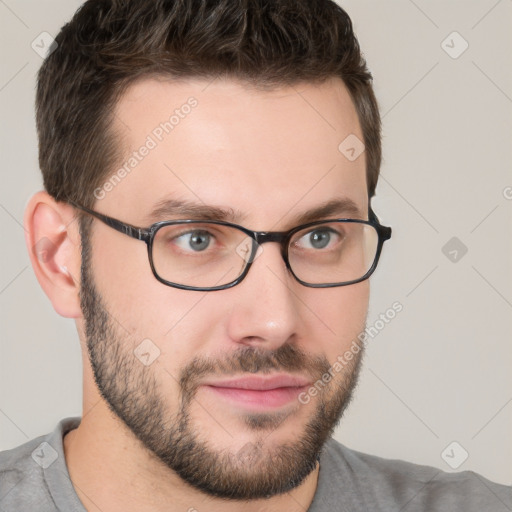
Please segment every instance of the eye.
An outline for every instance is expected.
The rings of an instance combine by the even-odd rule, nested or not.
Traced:
[[[340,241],[342,237],[338,232],[331,228],[325,227],[321,227],[308,232],[295,242],[295,245],[303,249],[324,249],[330,246],[331,247]]]
[[[183,250],[187,251],[191,250],[195,252],[201,252],[209,248],[210,245],[213,238],[213,235],[207,231],[203,230],[194,230],[180,235],[176,237],[172,240],[177,246]]]

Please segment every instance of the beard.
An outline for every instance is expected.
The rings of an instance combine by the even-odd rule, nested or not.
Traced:
[[[315,469],[323,446],[333,432],[350,401],[357,382],[362,360],[364,344],[338,376],[330,381],[311,402],[310,407],[314,407],[309,420],[302,429],[295,429],[293,439],[272,446],[267,440],[275,429],[293,413],[280,412],[243,414],[244,428],[255,436],[254,442],[248,442],[235,453],[229,449],[216,450],[210,443],[211,433],[195,427],[189,414],[202,378],[213,375],[223,377],[248,373],[299,372],[312,378],[313,383],[332,367],[326,358],[308,355],[291,344],[284,344],[274,351],[250,347],[244,347],[229,353],[224,358],[195,357],[181,369],[176,379],[179,385],[179,406],[177,411],[170,411],[153,367],[144,365],[134,356],[128,335],[111,316],[93,280],[90,263],[91,249],[87,234],[82,232],[82,261],[80,299],[84,319],[87,349],[96,384],[101,395],[113,413],[121,420],[148,451],[190,485],[208,495],[231,500],[251,500],[271,497],[295,489]]]

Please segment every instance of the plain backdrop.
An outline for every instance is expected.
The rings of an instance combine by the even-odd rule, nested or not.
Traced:
[[[370,326],[398,300],[404,308],[371,339],[357,394],[336,432],[337,439],[353,448],[390,458],[397,458],[444,469],[473,470],[496,482],[512,485],[512,143],[512,0],[436,1],[432,0],[340,1],[350,14],[373,76],[383,118],[384,165],[373,207],[384,224],[393,226],[393,237],[372,280],[372,296],[368,322]],[[0,272],[1,339],[0,344],[0,451],[51,431],[62,417],[81,415],[81,357],[74,323],[57,315],[36,281],[27,256],[22,223],[24,209],[29,196],[41,188],[34,119],[35,75],[43,60],[31,47],[43,31],[54,36],[81,3],[75,0],[1,0],[0,4],[2,65],[0,70],[1,142],[0,223],[2,246]]]

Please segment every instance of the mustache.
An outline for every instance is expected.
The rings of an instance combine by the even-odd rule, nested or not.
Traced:
[[[274,351],[270,351],[259,348],[247,347],[242,347],[230,353],[219,359],[213,359],[209,357],[196,357],[181,370],[179,381],[180,387],[183,393],[183,402],[187,403],[194,395],[205,376],[234,376],[243,373],[258,373],[267,374],[280,371],[293,372],[299,372],[315,381],[328,371],[331,366],[325,356],[311,356],[292,344],[284,344]]]

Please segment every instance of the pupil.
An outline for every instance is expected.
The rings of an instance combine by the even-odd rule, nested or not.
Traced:
[[[330,235],[328,232],[322,231],[316,231],[310,235],[310,240],[313,247],[318,248],[325,248],[328,244],[330,240]]]
[[[191,236],[189,244],[193,250],[199,250],[199,251],[207,248],[209,244],[209,236],[207,233],[203,232],[197,232]]]

